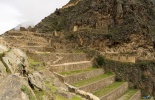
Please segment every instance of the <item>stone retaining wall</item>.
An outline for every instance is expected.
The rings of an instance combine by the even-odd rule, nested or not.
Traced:
[[[87,60],[86,57],[87,59],[86,54],[65,54],[63,55],[59,55],[64,57],[62,58],[64,59],[62,59],[55,64],[58,64],[71,62],[86,61]]]
[[[129,100],[141,100],[141,91],[140,90],[134,94]]]
[[[88,79],[92,77],[94,77],[100,75],[104,73],[104,70],[102,69],[96,69],[98,70],[89,71],[77,74],[66,76],[63,77],[64,81],[67,83],[71,84],[76,82]]]
[[[68,64],[63,65],[65,64],[57,65],[53,66],[55,65],[52,66],[51,64],[50,69],[50,71],[55,72],[59,72],[57,73],[69,71],[80,70],[90,68],[92,67],[92,62],[90,61],[87,62],[81,63],[79,63],[75,64],[77,63],[73,64],[69,64],[67,65]]]
[[[95,91],[105,87],[111,84],[115,81],[115,75],[108,77],[104,79],[98,81],[94,83],[89,84],[89,85],[78,88],[81,90],[83,90],[87,92],[91,92],[91,93]]]
[[[113,55],[107,54],[103,56],[107,57],[106,58],[111,60],[123,62],[130,62],[135,63],[136,61],[136,57],[134,56],[125,55],[121,55],[117,54],[119,55]]]
[[[33,59],[38,60],[36,61],[40,61],[50,64],[48,65],[55,64],[59,64],[72,62],[85,61],[86,59],[86,54],[71,54],[73,53],[63,54],[64,53],[60,54],[54,53],[46,54],[42,54],[28,53],[29,56]],[[63,58],[59,60],[61,61],[57,61],[59,58],[59,57],[63,57]],[[55,62],[56,61],[58,62],[54,63],[52,62]]]
[[[115,100],[119,97],[124,93],[125,93],[126,90],[127,92],[128,87],[128,83],[127,82],[125,83],[116,89],[111,92],[100,98],[102,100]]]

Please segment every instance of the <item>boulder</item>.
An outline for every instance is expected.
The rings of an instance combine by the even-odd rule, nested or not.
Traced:
[[[40,73],[36,72],[35,72],[31,74],[28,74],[28,78],[32,87],[35,89],[44,90],[45,88],[45,84],[42,77],[41,77]]]
[[[18,76],[14,75],[7,75],[9,76],[4,76],[4,77],[0,79],[1,84],[0,85],[0,91],[1,89],[0,94],[0,100],[29,100],[29,95],[23,92],[25,91],[22,91],[22,88],[23,84],[21,80],[22,80],[22,78]],[[33,91],[28,91],[31,93],[28,93],[33,95],[34,93],[31,92]],[[24,86],[28,89],[31,87],[28,87],[26,85]]]
[[[28,59],[26,55],[26,54],[19,49],[12,49],[8,52],[7,52],[3,58],[4,63],[5,63],[7,68],[9,69],[11,73],[20,73],[21,75],[26,74],[26,68],[30,67],[29,66]]]

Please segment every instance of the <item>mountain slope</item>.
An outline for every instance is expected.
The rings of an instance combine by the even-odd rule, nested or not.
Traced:
[[[141,28],[145,28],[146,30],[145,32],[147,32],[147,27],[148,29],[147,25],[153,24],[152,21],[154,21],[155,15],[153,2],[150,0],[145,1],[145,0],[97,0],[98,1],[90,0],[71,0],[68,5],[72,4],[76,4],[75,5],[67,7],[65,7],[61,9],[57,9],[55,12],[44,19],[36,27],[40,29],[41,31],[45,32],[57,30],[57,31],[62,30],[70,30],[72,31],[74,25],[81,26],[88,26],[93,29],[97,28],[97,23],[98,25],[101,21],[101,24],[106,24],[105,27],[101,27],[105,29],[103,30],[108,30],[107,33],[108,33],[114,29],[118,29],[122,32],[130,30],[131,33],[135,31],[141,30],[139,29]]]
[[[69,34],[67,33],[78,33],[78,35],[74,34],[74,39],[70,40],[73,43],[80,45],[80,46],[96,48],[101,51],[120,52],[134,52],[139,53],[139,50],[143,52],[139,55],[151,53],[154,51],[155,37],[154,39],[155,28],[154,30],[155,24],[155,6],[152,0],[94,0],[71,0],[68,4],[61,9],[57,9],[55,12],[44,19],[37,25],[36,26],[40,32],[49,33],[53,32],[54,31],[59,31]],[[67,6],[67,5],[71,5],[72,6]]]

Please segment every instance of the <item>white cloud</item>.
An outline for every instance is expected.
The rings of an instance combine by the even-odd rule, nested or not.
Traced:
[[[8,5],[6,5],[2,3],[0,5],[0,13],[1,11],[0,18],[0,34],[4,33],[4,32],[13,28],[18,25],[24,21],[24,19],[22,19],[22,15],[19,11],[12,7]]]
[[[70,1],[68,0],[0,0],[0,30],[0,34],[4,33],[6,31],[11,29],[24,22],[27,22],[23,24],[25,25],[23,26],[30,25],[34,25],[41,21],[41,19],[42,19],[52,13],[56,8],[60,8],[68,2]]]

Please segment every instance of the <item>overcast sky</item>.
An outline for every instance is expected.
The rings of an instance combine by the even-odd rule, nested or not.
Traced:
[[[0,0],[0,30],[0,34],[4,33],[4,32],[9,30],[21,24],[24,26],[30,25],[34,25],[41,21],[41,19],[42,19],[50,14],[55,11],[56,8],[61,8],[61,7],[69,2],[69,0]]]

